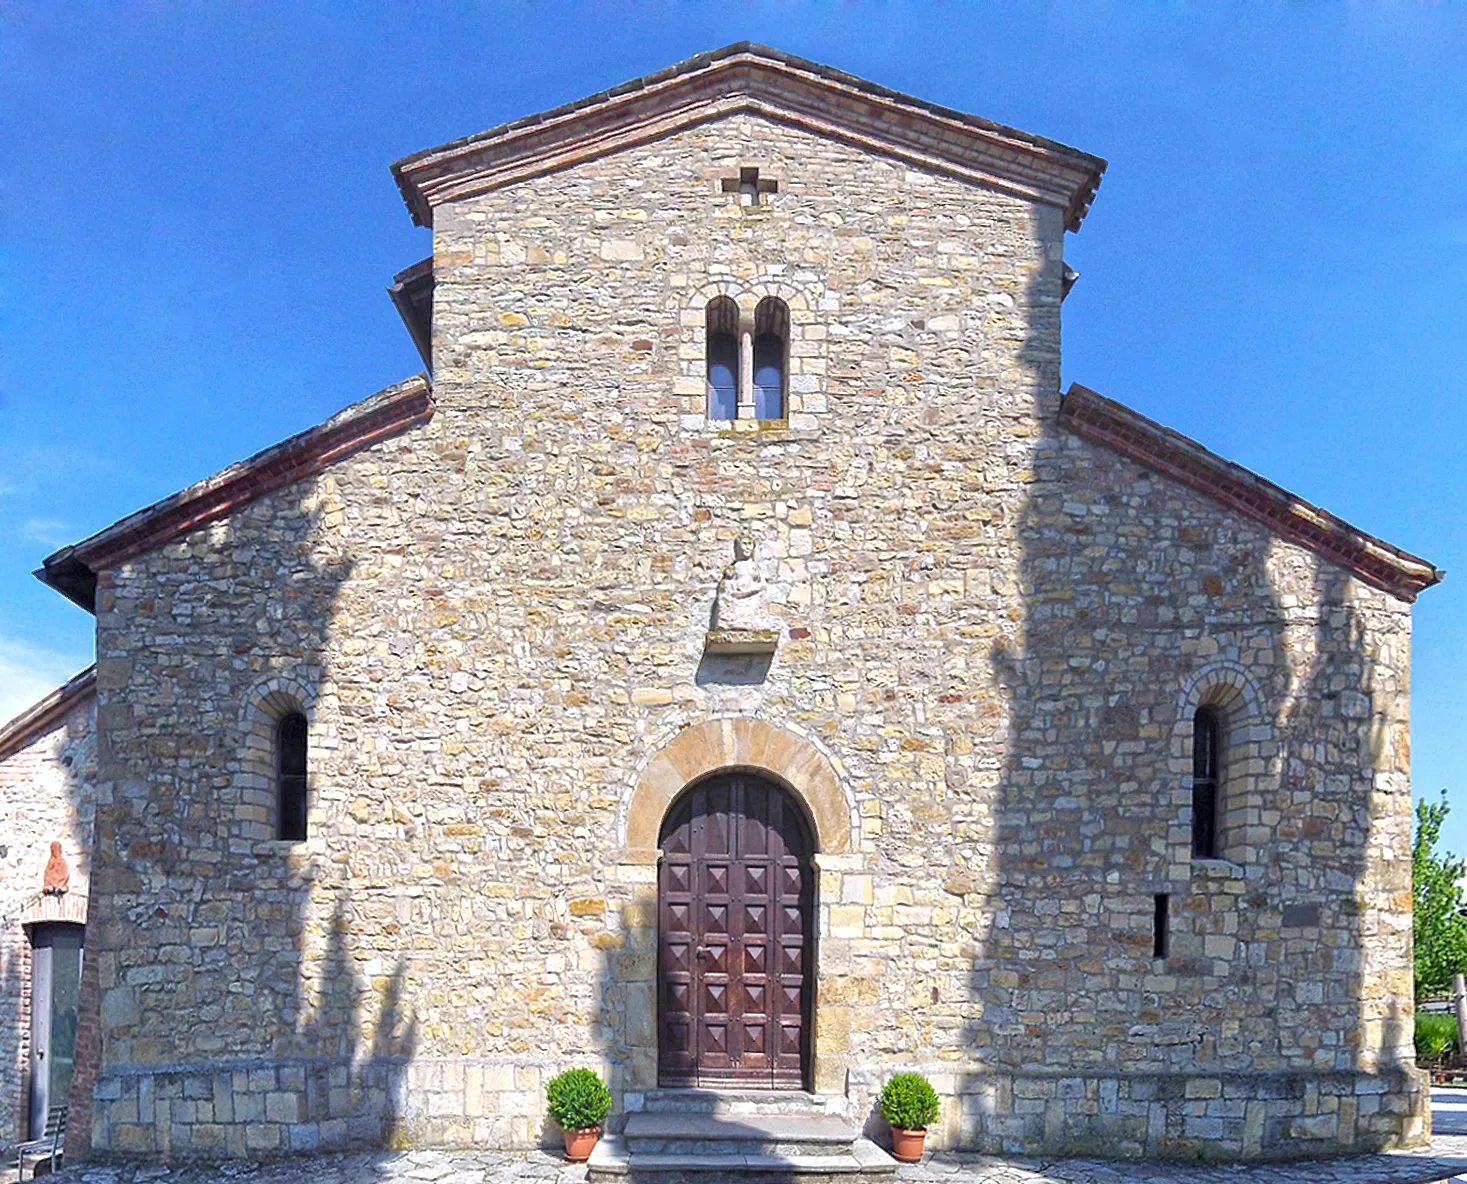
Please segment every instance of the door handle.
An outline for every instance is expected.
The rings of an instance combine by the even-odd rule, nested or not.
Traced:
[[[698,946],[695,951],[695,956],[700,959],[703,959],[707,957],[711,951],[705,946]]]

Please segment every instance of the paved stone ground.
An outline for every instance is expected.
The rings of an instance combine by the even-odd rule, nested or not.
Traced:
[[[900,1168],[897,1180],[911,1184],[1227,1184],[1245,1180],[1250,1184],[1436,1184],[1443,1181],[1467,1181],[1467,1089],[1433,1090],[1434,1141],[1429,1149],[1380,1155],[1289,1164],[1216,1166],[1075,1160],[996,1159],[963,1155],[939,1155],[920,1165]],[[84,1165],[58,1173],[55,1184],[529,1184],[583,1184],[586,1170],[543,1152],[520,1154],[423,1151],[415,1152],[304,1157],[265,1164],[240,1162],[172,1167],[105,1167]],[[13,1167],[0,1174],[0,1183],[14,1180]]]

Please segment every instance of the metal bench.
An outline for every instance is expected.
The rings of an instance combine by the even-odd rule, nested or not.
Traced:
[[[48,1171],[55,1172],[62,1159],[68,1111],[66,1104],[50,1108],[48,1112],[42,1138],[19,1143],[16,1148],[18,1180],[24,1180],[24,1165],[27,1158],[35,1160],[37,1167],[43,1159],[48,1162]]]

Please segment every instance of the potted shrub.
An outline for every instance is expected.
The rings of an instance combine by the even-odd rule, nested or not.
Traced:
[[[879,1106],[883,1116],[891,1125],[892,1155],[903,1163],[916,1163],[921,1161],[927,1128],[937,1120],[940,1112],[940,1103],[935,1090],[925,1077],[916,1073],[897,1073],[888,1080],[881,1091]]]
[[[547,1088],[547,1107],[550,1115],[563,1129],[567,1158],[573,1162],[582,1162],[588,1159],[599,1137],[602,1122],[610,1111],[612,1101],[610,1091],[595,1072],[585,1067],[564,1071],[549,1082]]]

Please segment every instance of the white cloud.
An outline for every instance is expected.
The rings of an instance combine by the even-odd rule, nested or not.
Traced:
[[[21,532],[24,537],[45,547],[54,549],[62,547],[70,540],[72,532],[66,521],[52,519],[28,518],[22,526]]]
[[[90,657],[64,654],[0,635],[0,724],[10,720],[83,669],[90,662]]]

